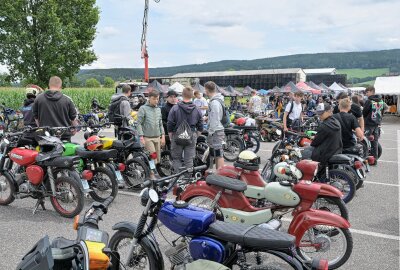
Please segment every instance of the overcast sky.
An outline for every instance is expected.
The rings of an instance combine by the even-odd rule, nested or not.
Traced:
[[[159,4],[150,0],[148,36],[148,47],[151,67],[171,66],[231,59],[253,59],[292,54],[305,53],[359,51],[400,48],[400,0],[281,0],[277,1],[269,0],[161,0]],[[144,0],[98,0],[97,3],[101,10],[97,36],[94,43],[94,49],[99,59],[90,68],[143,67],[143,63],[140,57],[140,45]]]

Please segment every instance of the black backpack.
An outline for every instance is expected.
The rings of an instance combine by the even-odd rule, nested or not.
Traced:
[[[183,120],[180,124],[176,131],[175,136],[175,141],[177,145],[183,146],[187,146],[191,144],[192,142],[193,132],[190,126],[186,120]],[[187,116],[188,114],[182,110],[180,106],[178,105],[177,105],[182,112]]]
[[[225,105],[224,102],[219,99],[214,99],[217,101],[221,104],[223,112],[223,117],[222,115],[221,123],[225,128],[229,127],[230,123],[231,123],[230,118],[230,114]]]
[[[120,98],[112,102],[109,107],[108,117],[110,122],[114,123],[114,125],[121,126],[123,121],[123,118],[121,114],[120,109],[121,102],[125,100],[128,101],[128,98],[125,96],[121,96]]]

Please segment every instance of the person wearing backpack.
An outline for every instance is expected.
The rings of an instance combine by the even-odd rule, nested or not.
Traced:
[[[229,117],[226,108],[224,104],[224,97],[219,93],[217,93],[215,83],[210,81],[204,85],[206,93],[206,95],[210,98],[208,112],[208,143],[211,149],[214,156],[216,167],[217,169],[224,166],[223,149],[223,144],[225,144],[225,131],[224,133],[225,126],[229,124]]]
[[[366,136],[374,135],[374,139],[371,143],[371,151],[375,159],[375,166],[378,158],[378,140],[380,136],[380,127],[382,119],[383,114],[387,109],[387,105],[385,108],[385,104],[382,99],[381,95],[375,95],[375,88],[371,86],[365,89],[368,98],[364,104],[363,111],[363,115],[365,124],[365,128]]]
[[[183,101],[173,106],[169,113],[168,117],[167,128],[169,136],[171,140],[171,154],[173,162],[173,167],[175,172],[179,172],[179,170],[182,166],[182,156],[184,160],[184,167],[187,168],[193,167],[193,162],[196,152],[196,148],[197,138],[203,130],[203,124],[202,115],[200,111],[192,101],[194,90],[190,87],[185,87],[182,92]]]
[[[304,95],[302,92],[296,92],[293,99],[287,103],[283,117],[283,119],[284,131],[288,131],[289,128],[292,128],[294,130],[299,130],[302,118],[302,105],[301,101]]]
[[[109,121],[113,123],[116,129],[123,127],[128,127],[132,123],[133,119],[131,115],[131,107],[129,102],[129,98],[131,95],[131,88],[128,84],[124,84],[122,88],[122,93],[114,94],[111,98],[111,103],[109,107]]]

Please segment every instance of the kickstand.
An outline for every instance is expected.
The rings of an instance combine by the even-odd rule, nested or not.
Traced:
[[[44,211],[45,209],[46,211],[43,198],[39,198],[41,199],[38,199],[35,206],[33,212],[33,216],[38,209],[40,205]]]

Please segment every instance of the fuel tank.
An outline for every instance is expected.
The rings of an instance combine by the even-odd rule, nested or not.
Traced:
[[[273,203],[284,206],[288,206],[293,207],[299,204],[300,202],[300,197],[292,190],[292,186],[291,185],[285,186],[278,182],[271,182],[266,185],[265,190],[265,195],[267,200]]]
[[[35,163],[37,155],[38,155],[38,151],[34,150],[27,149],[21,148],[16,148],[12,149],[9,155],[11,160],[18,164],[22,166],[26,166]]]

